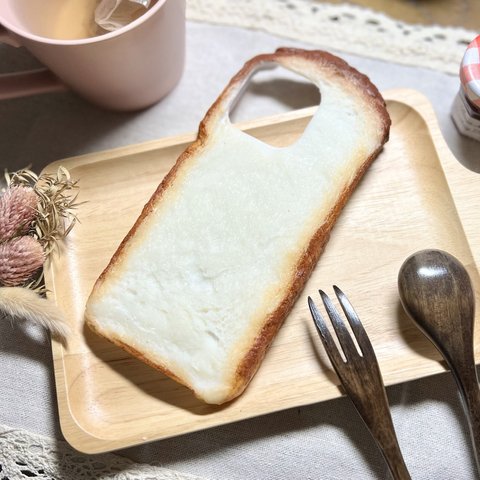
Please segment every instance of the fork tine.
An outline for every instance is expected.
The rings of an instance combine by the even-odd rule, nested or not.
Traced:
[[[331,335],[329,330],[326,325],[325,321],[320,313],[311,297],[309,295],[308,300],[309,308],[316,327],[321,340],[324,346],[326,352],[333,366],[337,369],[337,365],[339,365],[344,362]]]
[[[358,356],[358,351],[338,311],[327,294],[321,290],[319,292],[327,312],[337,336],[341,346],[348,361],[349,355],[353,354],[353,355],[357,354]]]
[[[375,355],[373,347],[365,330],[356,312],[347,297],[340,288],[334,285],[333,288],[341,306],[350,325],[361,350],[364,355]]]

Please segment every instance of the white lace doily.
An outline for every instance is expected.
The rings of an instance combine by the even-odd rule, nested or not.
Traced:
[[[200,477],[184,474],[165,468],[135,463],[115,454],[85,455],[79,453],[72,449],[66,442],[54,440],[24,431],[0,425],[0,480],[46,479],[51,480],[184,480],[201,480]]]
[[[460,28],[434,26],[414,25],[395,20],[383,14],[352,5],[336,5],[309,0],[187,0],[187,16],[189,20],[241,27],[260,30],[280,36],[310,43],[324,49],[331,49],[414,66],[421,66],[452,74],[458,74],[460,62],[467,46],[478,33]]]

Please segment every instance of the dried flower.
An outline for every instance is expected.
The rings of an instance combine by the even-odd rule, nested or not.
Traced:
[[[39,176],[30,170],[26,169],[11,173],[5,172],[6,188],[0,189],[0,316],[22,319],[44,326],[57,338],[64,343],[70,330],[63,314],[52,301],[42,298],[46,292],[43,280],[43,271],[41,267],[59,240],[63,238],[69,233],[76,221],[74,210],[78,204],[76,200],[78,188],[76,182],[71,180],[69,172],[61,166],[55,174],[43,174]]]
[[[0,285],[7,286],[17,286],[23,284],[33,277],[34,273],[43,265],[44,259],[44,252],[42,246],[37,240],[30,236],[21,236],[0,244]]]
[[[79,205],[77,201],[78,189],[77,182],[72,180],[67,169],[60,166],[55,174],[43,174],[39,176],[30,170],[26,169],[9,174],[5,174],[7,182],[10,188],[14,186],[32,186],[38,201],[36,218],[32,226],[33,236],[39,240],[43,247],[47,256],[51,253],[58,241],[66,236],[70,232],[77,220],[74,209]]]
[[[25,234],[30,228],[35,218],[38,199],[33,189],[29,187],[19,186],[13,186],[5,191],[5,192],[0,198],[0,243],[12,238],[15,236]]]

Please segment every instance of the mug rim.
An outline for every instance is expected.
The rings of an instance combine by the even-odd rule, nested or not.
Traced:
[[[93,37],[89,37],[77,39],[67,39],[63,40],[40,36],[18,28],[16,26],[5,20],[0,16],[0,27],[2,26],[23,38],[46,44],[65,45],[81,45],[102,42],[122,35],[135,28],[146,21],[156,13],[168,0],[158,0],[154,6],[145,13],[133,21],[118,29],[101,35],[97,35]]]

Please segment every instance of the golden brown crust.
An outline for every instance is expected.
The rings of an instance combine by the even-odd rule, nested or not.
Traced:
[[[178,158],[174,165],[164,178],[148,201],[144,206],[141,213],[127,234],[121,242],[110,261],[100,275],[94,286],[94,290],[102,283],[108,272],[114,268],[120,258],[123,251],[129,241],[135,234],[139,227],[152,212],[155,206],[161,199],[164,193],[173,182],[176,176],[178,171],[188,158],[199,152],[203,144],[198,137]]]
[[[300,53],[304,58],[325,61],[334,66],[338,74],[349,79],[356,86],[371,97],[373,106],[380,116],[383,129],[381,147],[370,156],[359,169],[351,182],[342,193],[334,207],[329,213],[325,221],[318,229],[311,239],[305,253],[299,260],[286,295],[277,308],[266,320],[260,333],[255,339],[254,343],[241,362],[236,372],[234,386],[230,399],[235,397],[244,390],[255,373],[264,357],[269,346],[296,301],[313,270],[327,242],[332,228],[341,211],[365,172],[380,152],[383,146],[388,140],[391,121],[387,111],[385,102],[378,90],[367,77],[351,67],[341,59],[326,52],[318,51]],[[295,49],[278,49],[276,54],[261,56],[270,59],[278,54],[284,55],[296,55],[300,52]],[[255,59],[246,64],[248,69]],[[241,70],[237,77],[243,75]]]
[[[221,108],[222,105],[235,87],[242,83],[247,77],[264,64],[275,63],[282,64],[290,58],[296,59],[300,58],[318,65],[321,68],[333,69],[338,76],[344,78],[364,94],[369,96],[372,104],[382,120],[387,136],[385,141],[388,141],[388,132],[390,127],[391,121],[387,111],[384,100],[377,88],[370,80],[367,76],[359,72],[340,58],[325,51],[319,50],[306,50],[282,47],[277,49],[275,53],[259,55],[246,62],[241,70],[234,75],[221,94],[207,112],[199,127],[198,139],[204,139],[208,134],[208,128],[211,120]]]
[[[208,111],[200,124],[197,138],[180,156],[174,166],[163,180],[143,209],[141,214],[115,253],[95,284],[94,290],[99,287],[110,270],[114,270],[115,266],[121,257],[127,244],[139,227],[152,212],[166,191],[176,178],[180,170],[189,159],[200,152],[207,142],[210,128],[214,124],[215,117],[221,114],[228,106],[228,99],[236,90],[253,72],[264,64],[275,62],[295,70],[296,62],[302,61],[307,62],[311,68],[325,71],[354,88],[357,94],[362,96],[367,104],[374,109],[380,121],[380,146],[361,166],[350,183],[345,189],[323,223],[310,240],[305,252],[298,261],[284,297],[274,312],[266,318],[262,328],[237,368],[230,393],[224,401],[230,400],[242,392],[258,368],[272,340],[293,306],[318,260],[327,242],[332,227],[351,194],[366,170],[379,153],[384,143],[388,140],[390,120],[384,101],[378,90],[365,75],[360,73],[338,57],[323,51],[310,51],[288,48],[280,48],[275,53],[260,55],[247,62],[244,66],[231,80],[222,93]],[[180,379],[165,367],[157,364],[138,351],[116,338],[105,337],[136,357],[185,385],[184,380]],[[96,326],[87,318],[87,323],[94,331],[103,336]]]
[[[142,361],[151,367],[164,374],[181,384],[189,388],[193,391],[189,386],[185,384],[183,380],[175,375],[174,373],[164,366],[154,362],[132,346],[127,344],[120,339],[119,338],[105,335],[102,331],[98,329],[96,325],[87,319],[87,324],[92,331],[99,336],[107,340],[121,348],[128,353],[134,357]]]
[[[313,235],[305,252],[298,262],[288,288],[287,293],[277,308],[266,320],[261,332],[255,339],[250,349],[245,355],[236,372],[234,384],[231,395],[227,401],[236,397],[245,389],[259,367],[273,339],[280,328],[306,283],[319,259],[328,241],[331,230],[346,203],[367,169],[380,152],[381,148],[367,159],[358,171],[353,180],[340,196],[338,201],[328,215],[325,221]]]

